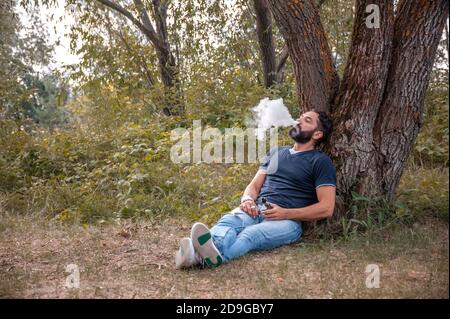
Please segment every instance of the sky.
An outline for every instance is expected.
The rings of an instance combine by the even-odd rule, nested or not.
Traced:
[[[64,65],[78,63],[80,58],[70,52],[70,37],[69,39],[70,26],[75,23],[74,17],[68,11],[64,9],[65,0],[57,0],[57,6],[50,9],[43,6],[40,9],[40,15],[42,19],[48,27],[49,40],[50,44],[54,44],[54,53],[53,58],[54,62],[49,67],[52,69],[60,68]],[[19,5],[18,9],[21,19],[22,25],[27,25],[28,15]],[[59,39],[59,45],[55,44]],[[53,14],[53,18],[51,18],[51,14]],[[59,21],[60,17],[63,20]]]
[[[78,56],[74,55],[70,52],[70,37],[69,39],[70,26],[75,23],[73,16],[64,9],[64,0],[58,0],[59,5],[57,9],[53,11],[55,20],[48,19],[49,25],[49,32],[52,41],[60,40],[60,45],[55,47],[55,54],[54,58],[57,65],[78,63],[76,62],[80,61]],[[44,8],[43,13],[49,15],[50,10]],[[62,17],[62,22],[60,23],[57,22],[59,17]]]

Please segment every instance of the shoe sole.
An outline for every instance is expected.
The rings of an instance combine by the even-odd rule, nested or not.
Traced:
[[[219,266],[223,263],[223,259],[220,253],[214,244],[211,238],[211,234],[207,226],[201,223],[195,223],[192,227],[191,234],[191,238],[195,249],[198,253],[204,260],[207,265],[212,268],[215,268]],[[212,262],[216,259],[216,263]]]

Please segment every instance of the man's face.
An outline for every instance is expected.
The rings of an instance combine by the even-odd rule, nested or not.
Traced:
[[[304,113],[296,120],[298,124],[294,126],[289,130],[289,134],[294,141],[301,144],[305,144],[309,142],[317,131],[319,118],[318,117],[318,113],[311,111]]]

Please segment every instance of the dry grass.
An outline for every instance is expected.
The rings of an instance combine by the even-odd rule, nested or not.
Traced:
[[[174,269],[173,259],[179,239],[189,233],[190,223],[183,220],[168,219],[95,227],[65,226],[40,223],[31,218],[2,216],[0,220],[0,297],[5,298],[448,298],[448,223],[438,219],[426,219],[410,228],[401,226],[376,236],[354,238],[344,242],[304,242],[266,252],[252,253],[215,269],[195,269],[180,271]],[[377,264],[381,270],[380,289],[369,289],[365,287],[366,276],[365,269],[368,264]],[[80,268],[80,289],[65,289],[66,265],[76,263]]]

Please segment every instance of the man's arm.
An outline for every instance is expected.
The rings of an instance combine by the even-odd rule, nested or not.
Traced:
[[[249,197],[249,199],[242,202],[240,208],[252,216],[256,216],[258,214],[258,210],[255,204],[255,201],[258,195],[263,184],[267,174],[264,170],[260,169],[256,174],[250,183],[249,183],[244,192],[243,197]]]
[[[248,185],[245,190],[243,196],[249,195],[255,201],[257,197],[264,182],[266,175],[266,171],[260,169],[256,174],[252,180]]]
[[[290,219],[302,221],[313,221],[331,217],[333,213],[335,205],[336,189],[334,186],[321,186],[316,189],[317,199],[318,197],[318,203],[302,208],[293,208],[291,209],[283,208],[275,204],[271,204],[274,208],[265,211],[264,215],[267,220],[275,220]]]

